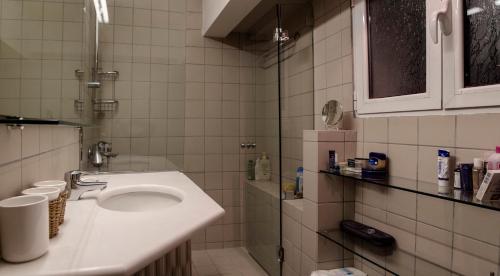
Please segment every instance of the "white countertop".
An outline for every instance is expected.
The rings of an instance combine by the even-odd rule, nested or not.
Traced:
[[[68,201],[65,222],[60,228],[59,233],[56,237],[50,240],[49,252],[36,260],[19,264],[0,262],[0,275],[65,275],[129,275],[149,264],[187,240],[197,231],[207,226],[218,219],[224,214],[224,210],[185,175],[179,172],[169,172],[141,173],[128,174],[102,175],[91,178],[108,181],[107,190],[119,187],[141,184],[149,184],[166,185],[179,190],[184,197],[182,202],[174,206],[160,211],[146,212],[127,212],[113,211],[99,207],[94,199],[87,199],[76,201]]]

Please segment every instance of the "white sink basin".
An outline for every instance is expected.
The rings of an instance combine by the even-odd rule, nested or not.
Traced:
[[[183,198],[183,194],[178,190],[167,186],[143,184],[145,185],[138,185],[121,187],[101,192],[97,199],[98,205],[101,207],[109,210],[127,212],[141,212],[160,211],[178,204],[182,202]]]

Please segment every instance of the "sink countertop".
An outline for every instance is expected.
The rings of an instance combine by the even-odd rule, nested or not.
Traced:
[[[109,182],[106,190],[121,187],[142,184],[165,185],[180,190],[184,197],[181,203],[160,211],[144,212],[124,212],[108,210],[97,205],[96,199],[87,199],[67,202],[65,221],[60,227],[58,235],[50,240],[49,252],[37,259],[26,263],[13,264],[0,261],[0,275],[65,275],[130,275],[162,256],[190,238],[197,231],[207,226],[224,215],[224,210],[183,173],[174,171],[166,172],[98,175],[91,178]]]

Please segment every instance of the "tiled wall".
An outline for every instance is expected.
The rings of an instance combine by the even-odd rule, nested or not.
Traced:
[[[139,1],[128,0],[126,1],[108,1],[110,17],[110,24],[103,24],[100,29],[100,64],[102,71],[119,71],[119,79],[114,83],[115,95],[119,102],[116,112],[100,114],[101,139],[113,143],[113,150],[123,156],[131,154],[144,156],[153,155],[165,156],[179,167],[183,167],[184,134],[185,48],[187,18],[185,1],[153,1],[149,0]],[[97,96],[102,99],[112,98],[113,86],[112,81],[105,81]]]
[[[240,35],[232,35],[223,41],[205,38],[201,34],[201,0],[118,0],[110,2],[111,24],[104,25],[101,32],[102,66],[104,71],[115,70],[121,72],[115,88],[119,103],[117,111],[102,115],[100,120],[102,128],[100,139],[112,142],[114,151],[120,154],[122,159],[126,156],[161,156],[173,163],[226,209],[226,216],[218,222],[197,234],[193,239],[193,249],[231,246],[239,246],[242,238],[240,171],[245,169],[245,154],[253,151],[240,151],[240,142],[255,142],[255,71],[253,54],[241,47]],[[101,98],[111,97],[112,84],[104,82]],[[150,157],[149,162],[160,159]]]
[[[46,1],[14,0],[2,0],[1,4],[0,35],[1,42],[0,51],[0,86],[2,90],[0,94],[0,109],[2,114],[61,119],[72,120],[80,120],[81,114],[75,109],[74,100],[79,98],[80,83],[75,74],[76,69],[85,71],[82,48],[84,39],[83,8],[85,4],[84,0]]]
[[[282,153],[281,157],[283,168],[282,176],[285,180],[294,182],[297,168],[302,166],[302,130],[313,128],[314,121],[313,114],[314,110],[313,79],[313,64],[312,31],[310,27],[304,26],[293,26],[297,29],[287,30],[292,34],[296,32],[300,32],[300,37],[284,44],[283,48],[281,67],[281,91],[278,91],[277,43],[266,44],[266,51],[260,52],[257,70],[257,81],[259,89],[257,89],[257,120],[256,124],[258,152],[264,151],[269,154],[272,166],[273,182],[278,183],[279,170],[278,111],[278,95],[281,95],[282,129]]]
[[[243,36],[233,34],[223,41],[202,38],[200,28],[201,14],[198,9],[194,15],[199,21],[188,34],[186,52],[186,129],[185,133],[184,168],[188,175],[226,210],[225,217],[201,233],[193,240],[193,248],[206,248],[239,246],[244,238],[242,225],[243,183],[239,180],[245,178],[247,156],[253,156],[254,150],[240,149],[240,143],[255,142],[255,59],[252,53],[252,47],[248,48]]]
[[[0,125],[0,163],[0,199],[18,195],[20,191],[31,186],[31,184],[37,181],[53,179],[64,179],[64,173],[70,170],[74,170],[79,168],[79,132],[77,128],[61,126],[41,126],[27,125],[23,130],[17,129],[10,129],[5,125]]]
[[[315,46],[315,129],[322,129],[323,125],[318,116],[323,104],[330,99],[338,99],[344,104],[344,128],[357,130],[357,156],[362,157],[373,151],[388,153],[390,160],[389,170],[391,175],[434,182],[436,178],[436,154],[439,147],[449,149],[458,162],[471,162],[473,157],[483,157],[484,152],[493,150],[500,141],[500,133],[497,125],[500,118],[499,114],[444,116],[401,117],[360,119],[352,117],[352,57],[350,9],[350,1],[336,1],[314,0],[316,21],[314,34]],[[356,219],[379,228],[394,235],[398,241],[398,246],[403,250],[435,263],[464,275],[489,275],[490,270],[497,273],[499,269],[500,235],[500,217],[497,212],[490,211],[404,192],[363,186],[356,189]],[[412,275],[421,269],[418,263],[404,263],[408,260],[403,256],[391,259],[382,259],[390,267],[407,267],[407,275]],[[380,275],[364,263],[362,268],[374,275]],[[431,271],[429,275],[438,275],[439,271]]]

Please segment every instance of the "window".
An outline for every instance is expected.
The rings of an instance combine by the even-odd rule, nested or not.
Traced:
[[[451,35],[443,37],[444,64],[443,79],[447,80],[443,87],[445,98],[444,107],[448,109],[460,108],[500,106],[500,0],[456,0],[452,2],[453,16],[453,31]]]
[[[500,106],[500,0],[358,0],[354,2],[352,13],[353,20],[354,71],[355,107],[358,114],[368,114],[415,111],[436,111],[455,109]]]
[[[353,8],[354,80],[356,99],[356,109],[359,114],[364,114],[424,110],[432,110],[441,109],[441,43],[435,44],[428,38],[426,30],[433,11],[439,7],[439,1],[429,0],[361,0],[356,2]]]

